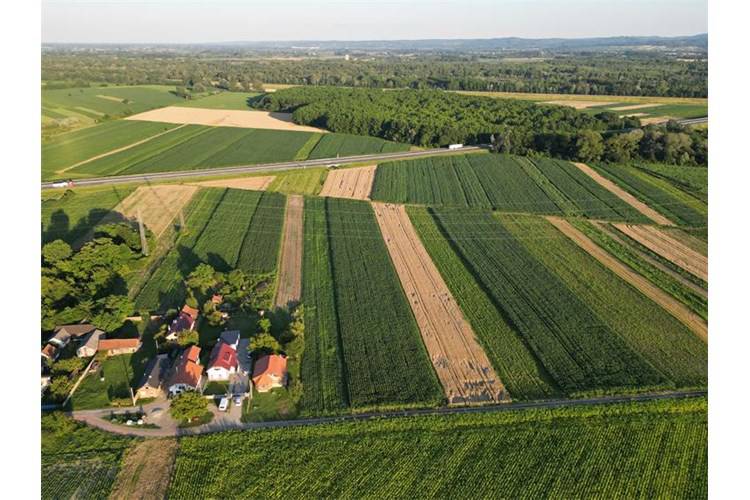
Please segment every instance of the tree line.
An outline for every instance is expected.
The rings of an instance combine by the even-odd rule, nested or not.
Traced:
[[[296,87],[267,94],[255,101],[254,106],[271,111],[291,112],[296,123],[324,128],[336,132],[375,136],[394,141],[429,147],[458,143],[469,144],[489,144],[494,151],[524,155],[542,154],[555,157],[585,161],[601,160],[619,162],[637,159],[687,165],[707,165],[707,131],[684,127],[673,121],[664,126],[650,125],[642,128],[637,117],[619,117],[617,113],[607,112],[591,115],[569,107],[534,103],[529,101],[473,96],[430,90],[396,90],[390,91],[327,87]]]
[[[338,57],[273,58],[266,55],[238,53],[234,52],[184,55],[171,53],[145,54],[122,52],[77,53],[62,51],[42,54],[42,78],[49,82],[47,88],[79,82],[95,82],[115,84],[159,84],[224,88],[228,90],[251,90],[255,83],[271,83],[378,88],[398,88],[606,95],[706,97],[708,68],[706,59],[684,60],[671,56],[634,53],[548,55],[534,58],[507,59],[489,55],[422,54],[409,56],[367,55],[349,60]]]

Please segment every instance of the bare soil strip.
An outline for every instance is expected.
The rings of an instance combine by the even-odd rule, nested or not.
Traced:
[[[376,171],[376,165],[359,167],[329,171],[323,187],[320,193],[320,196],[365,200],[369,200],[370,195]]]
[[[655,117],[651,117],[641,118],[641,121],[640,119],[642,125],[657,124],[668,122],[673,117],[665,116],[659,116]]]
[[[649,226],[622,224],[613,224],[621,232],[637,241],[641,244],[689,272],[707,282],[708,278],[708,258],[692,249],[656,228]]]
[[[177,439],[171,438],[167,439],[150,439],[142,441],[127,451],[109,497],[111,500],[156,499],[165,499],[178,447]]]
[[[120,103],[121,103],[125,100],[119,97],[104,95],[97,95],[96,97],[113,101]]]
[[[179,129],[186,125],[182,125],[159,133],[136,142],[92,157],[60,170],[56,171],[56,173],[63,173],[70,170],[98,159],[112,155],[128,149],[132,148]]]
[[[412,225],[404,206],[380,203],[373,203],[378,223],[390,255],[419,327],[422,337],[435,369],[450,404],[471,404],[510,401],[510,397],[495,372],[488,358],[476,339],[473,331],[421,242]]]
[[[655,286],[642,276],[631,269],[609,254],[565,220],[557,217],[549,216],[547,218],[555,227],[598,261],[656,303],[684,324],[706,343],[708,338],[707,325],[702,319],[673,298]]]
[[[626,111],[635,110],[658,106],[663,105],[660,103],[645,103],[641,104],[635,104],[616,107],[610,108],[611,111]]]
[[[576,109],[583,109],[595,106],[605,106],[615,104],[614,102],[602,102],[594,100],[552,100],[543,102],[543,104],[551,104],[572,107]]]
[[[659,261],[652,256],[629,243],[620,232],[610,227],[608,222],[598,221],[590,221],[595,225],[613,239],[630,249],[645,261],[674,279],[703,297],[707,299],[707,290],[689,280],[684,276]]]
[[[281,308],[296,305],[301,297],[302,260],[303,244],[303,218],[304,198],[300,195],[288,195],[287,200],[281,258],[277,291],[275,299],[275,306]]]
[[[124,119],[131,120],[186,124],[248,128],[325,133],[327,131],[313,127],[299,125],[292,122],[290,113],[282,113],[261,111],[239,110],[229,110],[168,106],[130,116]]]
[[[586,164],[574,162],[574,165],[590,177],[596,182],[630,205],[642,214],[658,224],[662,225],[675,226],[672,222],[658,212],[639,200],[635,197],[618,186],[613,182],[602,176]]]
[[[224,179],[193,182],[189,184],[204,187],[222,187],[260,191],[265,191],[275,178],[275,176],[260,176],[256,177],[251,177]]]

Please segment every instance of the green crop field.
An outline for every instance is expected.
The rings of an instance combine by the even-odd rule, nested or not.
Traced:
[[[289,171],[281,174],[276,174],[274,179],[268,187],[268,191],[278,192],[288,194],[301,194],[314,195],[319,193],[323,186],[327,173],[327,168],[311,168],[309,169]]]
[[[677,188],[665,180],[656,177],[644,171],[631,167],[616,165],[598,164],[592,166],[601,174],[619,185],[624,189],[644,202],[677,224],[695,227],[706,227],[708,208],[704,202]]]
[[[343,362],[336,312],[333,276],[331,266],[329,240],[326,213],[326,200],[322,198],[306,198],[304,205],[304,234],[302,292],[302,301],[305,305],[305,319],[304,354],[302,358],[300,376],[303,383],[303,392],[300,405],[303,413],[326,413],[340,410],[347,406],[346,383],[344,379]]]
[[[305,290],[332,286],[334,293],[333,306],[325,294],[320,294],[323,306],[304,297],[305,306],[313,309],[324,318],[318,318],[319,325],[329,321],[331,313],[335,314],[343,360],[347,398],[352,407],[364,407],[403,404],[435,404],[442,400],[442,392],[428,357],[415,321],[383,241],[371,206],[365,202],[328,198],[323,202],[327,219],[329,264],[317,255],[309,255],[310,251],[319,253],[321,249],[309,248],[312,242],[306,241],[305,264],[324,265],[323,269],[304,269]],[[320,202],[305,205],[306,217],[314,217],[322,211]],[[303,373],[330,373],[326,366],[303,366]],[[320,332],[327,337],[336,333],[317,328],[305,336]],[[327,386],[338,377],[334,376],[322,382]],[[318,227],[313,223],[306,225],[307,230]],[[306,240],[313,239],[312,235],[306,233]],[[320,283],[311,282],[319,278]],[[315,292],[313,300],[319,296]]]
[[[236,266],[251,275],[272,273],[276,271],[285,213],[286,196],[271,192],[265,192],[261,195],[244,238]]]
[[[111,186],[105,187],[86,188],[85,190],[68,190],[58,198],[50,198],[42,200],[42,243],[46,243],[57,239],[61,239],[71,244],[83,236],[91,229],[121,201],[127,197],[134,189],[133,187]]]
[[[185,107],[236,110],[250,110],[248,100],[261,94],[258,93],[235,92],[222,92],[203,97],[180,101],[177,106]]]
[[[704,167],[692,167],[664,164],[637,164],[636,167],[645,171],[657,177],[667,180],[679,188],[707,203],[708,199],[708,169]]]
[[[539,409],[520,411],[379,420],[243,432],[231,432],[181,438],[168,498],[251,498],[273,496],[288,498],[457,498],[467,495],[478,498],[705,498],[708,493],[708,448],[707,399],[697,399],[546,410]]]
[[[110,122],[80,130],[63,134],[43,143],[41,152],[42,158],[42,180],[75,176],[71,170],[57,175],[56,172],[70,167],[78,163],[91,158],[137,142],[165,131],[176,127],[177,125],[152,122],[142,122],[122,120]]]
[[[407,207],[409,216],[426,249],[467,319],[501,380],[513,399],[539,399],[559,394],[550,380],[544,369],[501,313],[493,304],[492,300],[471,274],[451,243],[444,237],[434,219],[426,207]]]
[[[545,220],[537,217],[496,214],[496,218],[501,221],[506,230],[539,262],[547,268],[571,293],[575,294],[606,327],[613,337],[620,337],[638,357],[647,361],[647,373],[652,373],[655,369],[662,384],[671,387],[684,387],[705,386],[707,382],[707,345],[675,318],[611,272]],[[587,325],[580,318],[576,318],[574,323],[580,329]],[[552,316],[558,324],[564,320],[565,313]],[[545,288],[544,293],[550,295],[549,300],[558,300],[551,295],[551,290]],[[607,358],[599,358],[598,363],[610,363]],[[644,382],[638,388],[644,389]]]
[[[168,134],[122,152],[94,160],[68,172],[71,175],[120,175],[179,170],[185,170],[293,160],[299,149],[303,147],[311,134],[307,132],[281,131],[230,127],[212,127],[193,125],[188,125]]]
[[[392,142],[374,137],[335,133],[337,134],[324,134],[317,143],[309,155],[309,159],[334,158],[338,156],[346,156],[377,153],[384,152],[393,152],[408,151],[411,145]]]
[[[42,415],[41,448],[41,499],[88,498],[107,499],[119,470],[122,458],[126,450],[135,440],[131,438],[113,434],[88,427],[60,414]]]
[[[487,212],[441,209],[434,212],[438,222],[453,243],[471,271],[512,324],[561,390],[569,395],[659,387],[664,386],[667,380],[637,353],[593,311],[541,262],[535,258],[498,218]]]
[[[585,215],[598,218],[639,222],[649,222],[641,214],[595,182],[571,164],[564,161],[545,159],[531,159],[507,155],[458,155],[382,163],[378,166],[372,192],[372,199],[382,201],[450,207],[481,207],[504,211],[548,214]]]
[[[42,116],[47,116],[51,118],[70,117],[79,118],[81,122],[100,120],[106,117],[121,117],[181,102],[183,99],[174,94],[174,86],[142,85],[140,86],[116,86],[94,87],[42,90]]]

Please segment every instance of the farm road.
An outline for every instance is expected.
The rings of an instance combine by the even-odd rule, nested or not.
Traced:
[[[184,429],[177,428],[174,424],[158,429],[138,429],[112,424],[102,418],[114,410],[121,411],[141,409],[141,407],[75,411],[70,414],[75,419],[107,431],[125,435],[147,437],[164,437],[203,434],[231,430],[250,430],[324,424],[351,421],[364,421],[372,419],[418,416],[429,416],[474,413],[485,413],[503,411],[515,411],[536,408],[554,408],[569,407],[688,398],[707,396],[707,390],[694,390],[624,395],[603,396],[579,399],[561,399],[479,406],[429,408],[384,412],[374,412],[344,415],[336,417],[325,417],[304,419],[249,423],[245,424],[223,418],[199,427]],[[155,402],[144,406],[143,408],[148,414],[150,406],[164,404]],[[219,413],[214,408],[214,414]]]
[[[206,177],[231,174],[241,174],[301,169],[337,164],[367,162],[376,162],[382,160],[390,160],[478,151],[484,149],[479,146],[466,146],[458,149],[451,150],[440,148],[416,151],[385,153],[299,161],[228,167],[183,171],[176,171],[155,173],[79,179],[74,182],[76,186],[114,185],[118,184],[189,179],[199,177]],[[53,189],[55,181],[41,183],[41,189]]]

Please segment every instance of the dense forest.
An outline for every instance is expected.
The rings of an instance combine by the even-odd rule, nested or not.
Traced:
[[[292,112],[294,121],[301,124],[317,126],[336,132],[375,136],[390,140],[424,146],[443,146],[454,143],[489,144],[496,151],[525,155],[539,153],[569,159],[588,161],[601,160],[619,162],[638,158],[676,164],[707,164],[707,132],[681,126],[673,121],[662,127],[651,125],[641,129],[638,118],[620,118],[616,113],[604,112],[591,116],[569,107],[537,104],[526,101],[463,95],[432,90],[382,90],[308,86],[291,88],[267,94],[255,101],[254,106],[271,111]]]
[[[238,50],[223,51],[198,49],[193,53],[164,50],[159,51],[117,50],[104,48],[94,51],[54,50],[42,54],[42,78],[53,86],[81,86],[92,82],[115,84],[164,84],[203,88],[216,87],[231,90],[252,90],[259,83],[385,88],[399,88],[609,95],[706,97],[708,67],[706,57],[680,57],[659,52],[652,53],[640,51],[552,54],[542,51],[523,51],[520,58],[509,55],[447,53],[379,54],[361,53],[345,59],[343,51],[323,56],[316,54],[276,55]]]

